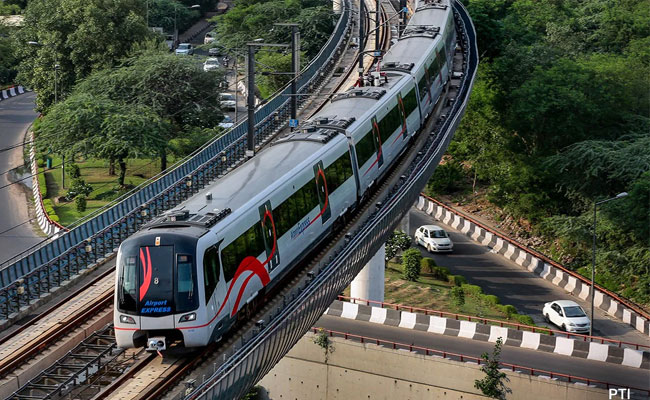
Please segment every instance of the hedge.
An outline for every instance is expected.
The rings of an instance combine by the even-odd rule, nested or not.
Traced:
[[[465,293],[473,296],[477,297],[482,294],[482,290],[480,286],[465,283],[460,285]]]
[[[466,279],[461,275],[449,275],[448,278],[448,282],[456,286],[460,286],[467,283]]]
[[[432,258],[423,258],[420,263],[421,263],[421,270],[425,271],[425,270],[431,273],[433,273],[435,268],[438,266]]]
[[[498,305],[500,302],[499,298],[497,296],[493,295],[488,295],[486,294],[481,297],[484,300],[488,303],[494,305]]]

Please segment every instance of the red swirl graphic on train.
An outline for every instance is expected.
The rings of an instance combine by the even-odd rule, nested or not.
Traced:
[[[140,258],[142,266],[144,278],[142,284],[139,289],[139,300],[142,301],[146,294],[149,288],[151,283],[152,273],[152,265],[150,253],[148,247],[143,247],[146,251],[146,259],[141,247],[140,252]]]

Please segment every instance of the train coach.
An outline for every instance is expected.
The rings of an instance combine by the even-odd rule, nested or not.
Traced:
[[[238,319],[249,314],[273,287],[312,249],[328,237],[363,200],[370,188],[382,178],[409,144],[439,100],[450,77],[456,37],[453,15],[449,0],[420,2],[399,40],[386,54],[379,70],[368,75],[365,85],[334,96],[326,106],[299,130],[278,140],[242,165],[183,203],[148,224],[121,244],[118,252],[114,309],[114,322],[117,345],[124,348],[144,346],[153,351],[165,350],[170,343],[180,341],[184,347],[199,347],[220,339]]]

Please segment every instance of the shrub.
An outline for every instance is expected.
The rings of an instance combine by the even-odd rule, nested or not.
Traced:
[[[522,324],[534,326],[535,324],[533,320],[530,316],[526,315],[523,315],[514,313],[512,316],[515,320]]]
[[[515,307],[511,305],[496,305],[497,309],[504,313],[508,319],[511,319],[513,315],[517,313],[517,311]]]
[[[419,250],[415,249],[409,249],[404,252],[402,256],[403,275],[404,279],[411,281],[415,281],[419,278],[420,272],[421,264],[420,264],[422,257]]]
[[[49,218],[52,222],[56,222],[59,223],[60,221],[59,217],[55,214],[51,214],[50,213]]]
[[[480,296],[482,294],[482,290],[480,286],[469,284],[462,283],[461,286],[462,290],[467,294],[476,297]]]
[[[68,169],[67,171],[70,177],[74,179],[78,178],[81,176],[80,167],[76,164],[72,163],[68,165]]]
[[[482,298],[484,300],[488,303],[495,306],[499,304],[500,302],[499,298],[497,296],[493,295],[483,295]]]
[[[76,210],[79,212],[83,212],[86,210],[87,204],[87,200],[85,195],[81,194],[77,196],[76,195],[75,200]]]
[[[421,261],[421,269],[424,271],[429,271],[427,272],[433,273],[435,268],[437,268],[437,266],[434,259],[428,258],[423,258]]]
[[[71,188],[68,191],[66,197],[69,200],[76,198],[81,195],[88,196],[93,190],[92,186],[88,185],[83,179],[78,178],[73,181]]]
[[[466,279],[463,276],[459,275],[449,275],[448,278],[448,282],[456,286],[460,286],[467,283]]]
[[[456,286],[452,288],[450,293],[453,303],[459,307],[460,307],[465,304],[465,299],[464,292],[461,287]]]
[[[448,277],[450,273],[449,269],[445,267],[440,267],[438,266],[433,268],[433,275],[434,279],[440,280],[443,281],[448,281]]]

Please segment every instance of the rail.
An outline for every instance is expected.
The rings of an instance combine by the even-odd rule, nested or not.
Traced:
[[[464,6],[456,0],[453,5],[457,27],[460,31],[459,38],[464,54],[463,71],[458,92],[446,117],[442,117],[433,132],[422,132],[426,139],[424,145],[399,181],[377,205],[377,209],[353,232],[349,234],[343,246],[337,250],[327,263],[314,271],[313,277],[300,293],[289,301],[282,311],[269,321],[234,354],[219,367],[203,384],[188,395],[185,399],[239,398],[244,395],[248,389],[263,377],[313,325],[336,297],[351,281],[387,239],[392,231],[415,201],[441,159],[465,110],[476,75],[478,64],[478,52],[474,26]]]
[[[101,262],[118,247],[120,242],[138,230],[140,226],[155,216],[177,205],[185,199],[197,193],[199,189],[245,160],[247,122],[243,121],[228,133],[204,146],[183,164],[132,193],[120,199],[119,203],[27,255],[19,259],[12,259],[0,273],[0,320],[6,319],[26,305],[94,263]],[[326,77],[319,70],[331,70],[340,52],[340,47],[349,31],[350,23],[350,7],[345,7],[330,39],[315,58],[302,72],[298,79],[299,92],[306,96],[299,98],[299,105]],[[255,112],[256,135],[256,146],[261,143],[284,124],[289,115],[289,86]]]
[[[402,349],[422,353],[428,356],[433,355],[439,356],[445,359],[457,360],[463,362],[476,362],[477,365],[483,365],[485,361],[477,357],[418,346],[412,344],[408,344],[347,333],[319,328],[312,328],[312,331],[317,334],[324,332],[331,337],[339,337],[348,340],[355,340],[361,343],[368,343],[375,344],[379,346],[387,346],[395,350]],[[516,371],[525,372],[532,376],[547,376],[551,379],[563,379],[570,383],[580,382],[589,385],[598,385],[607,389],[611,387],[621,387],[621,385],[589,378],[566,374],[514,364],[503,362],[499,362],[499,366],[507,368],[514,372]],[[630,387],[628,388],[650,395],[650,389],[645,389]]]
[[[527,330],[536,333],[544,333],[555,336],[563,336],[587,342],[596,342],[612,344],[622,348],[624,344],[629,347],[634,347],[637,351],[641,348],[650,349],[650,346],[641,344],[594,336],[585,335],[540,327],[499,320],[442,311],[391,303],[370,300],[339,295],[337,299],[343,301],[348,301],[356,304],[363,303],[369,306],[372,304],[385,308],[389,308],[399,311],[418,312],[427,315],[431,315],[459,320],[464,320],[472,322],[479,322],[485,325],[498,325],[501,327],[513,327],[519,330]]]
[[[546,255],[538,251],[512,239],[500,232],[483,224],[470,216],[443,203],[422,193],[420,195],[453,213],[460,215],[467,220],[507,242],[519,248],[550,265],[561,270],[567,274],[579,280],[586,285],[591,286],[591,281],[583,276],[575,272],[570,270],[552,259]],[[650,314],[641,307],[630,300],[619,295],[595,283],[596,289],[606,294],[642,316],[647,320],[650,320]]]

